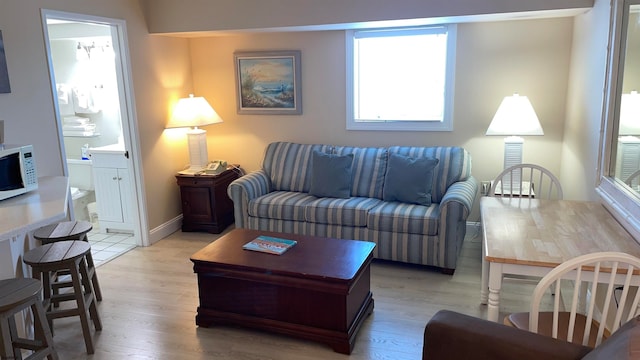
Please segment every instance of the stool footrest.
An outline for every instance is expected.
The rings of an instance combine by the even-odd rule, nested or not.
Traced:
[[[58,303],[68,301],[76,300],[76,295],[72,293],[63,293],[65,294],[60,294],[52,295],[50,301],[50,303]]]
[[[47,311],[46,317],[50,320],[52,320],[57,318],[61,318],[79,315],[81,311],[87,311],[90,307],[94,299],[93,295],[90,293],[82,295],[85,297],[84,298],[85,310],[78,307],[67,309],[55,309]],[[53,298],[50,302],[54,302]],[[76,298],[74,297],[72,300]]]
[[[13,341],[14,346],[23,349],[31,350],[34,351],[42,348],[44,345],[42,341],[35,340],[31,339],[19,338]]]

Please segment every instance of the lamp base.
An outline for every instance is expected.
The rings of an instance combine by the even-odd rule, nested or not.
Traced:
[[[505,152],[504,155],[504,169],[522,163],[523,145],[524,139],[520,137],[516,136],[510,136],[504,139]]]
[[[523,145],[524,139],[517,136],[510,136],[504,139],[505,152],[504,155],[504,170],[512,166],[522,163]],[[502,189],[506,191],[512,191],[512,187],[518,188],[520,187],[521,179],[521,172],[519,169],[512,172],[510,178],[510,183],[502,184]]]
[[[204,170],[208,162],[207,142],[206,135],[206,131],[202,129],[196,128],[192,129],[187,132],[188,144],[190,160],[190,168],[184,171],[190,171],[196,172]]]

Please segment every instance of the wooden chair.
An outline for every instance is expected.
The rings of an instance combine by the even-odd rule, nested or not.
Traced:
[[[31,266],[34,278],[42,281],[43,293],[43,305],[50,328],[53,333],[53,319],[79,316],[86,348],[88,354],[94,354],[93,338],[90,329],[90,321],[92,322],[96,331],[100,331],[102,326],[96,304],[95,293],[85,259],[91,250],[89,243],[81,240],[68,240],[54,242],[32,249],[25,253],[23,259],[24,263]],[[71,276],[71,292],[62,294],[55,291],[58,281],[56,274],[61,271],[68,272]],[[55,309],[54,305],[63,302],[74,302],[65,306]]]
[[[600,252],[580,256],[562,263],[542,278],[534,290],[529,312],[511,314],[505,318],[504,323],[522,329],[590,347],[596,347],[623,324],[639,314],[640,291],[636,291],[640,278],[640,259],[625,253],[615,252]],[[543,300],[550,289],[554,290],[552,311],[540,311]]]
[[[640,170],[637,170],[630,175],[629,175],[627,179],[625,180],[625,184],[626,184],[633,189],[637,189],[640,188]]]
[[[88,242],[88,238],[87,234],[92,230],[92,224],[87,221],[65,221],[44,226],[34,231],[33,237],[38,240],[44,245],[60,241],[77,240]],[[95,266],[91,251],[88,251],[86,258],[86,262],[95,293],[96,301],[102,301],[102,295],[98,280]],[[57,282],[56,286],[53,290],[57,293],[59,289],[73,286],[70,280],[65,282]],[[67,275],[70,273],[62,271],[56,275]]]
[[[24,278],[0,279],[0,359],[22,359],[22,349],[32,352],[24,359],[42,359],[57,360],[58,356],[54,346],[51,332],[41,300],[42,287],[40,281]],[[33,318],[34,333],[32,338],[21,337],[17,328],[15,314],[30,310]]]
[[[519,197],[532,197],[546,199],[555,199],[560,200],[564,197],[560,182],[556,176],[544,167],[533,164],[517,164],[502,171],[493,181],[488,196]]]

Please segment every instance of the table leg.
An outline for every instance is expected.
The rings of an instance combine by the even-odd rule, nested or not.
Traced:
[[[490,262],[489,265],[489,285],[488,304],[488,308],[487,319],[491,321],[498,322],[499,318],[499,308],[500,294],[502,282],[503,275],[502,270],[502,264],[498,263]]]
[[[484,240],[482,242],[482,258],[481,263],[482,267],[481,274],[481,285],[480,298],[481,304],[486,305],[488,299],[489,265],[485,257]]]

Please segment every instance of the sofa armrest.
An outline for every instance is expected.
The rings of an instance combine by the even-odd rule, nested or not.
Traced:
[[[439,205],[439,227],[438,234],[439,240],[439,245],[442,250],[439,259],[439,266],[446,270],[443,272],[452,274],[457,266],[458,255],[462,247],[466,231],[466,221],[470,213],[478,193],[478,181],[470,175],[467,179],[453,183],[446,191]]]
[[[498,323],[446,310],[441,310],[433,316],[425,328],[423,348],[423,360],[432,359],[516,359],[520,360],[533,359],[558,359],[580,359],[590,352],[590,348],[537,334]]]
[[[248,216],[248,204],[251,199],[257,198],[270,192],[271,188],[270,180],[265,171],[259,170],[250,173],[233,181],[227,189],[227,193],[233,202],[234,206],[235,228],[243,228],[247,226]]]
[[[453,206],[457,205],[461,206],[463,210],[460,215],[465,221],[471,211],[476,198],[478,194],[478,182],[473,176],[469,176],[466,180],[456,182],[449,187],[443,197],[440,203],[441,213],[442,215],[442,210],[448,206]]]

